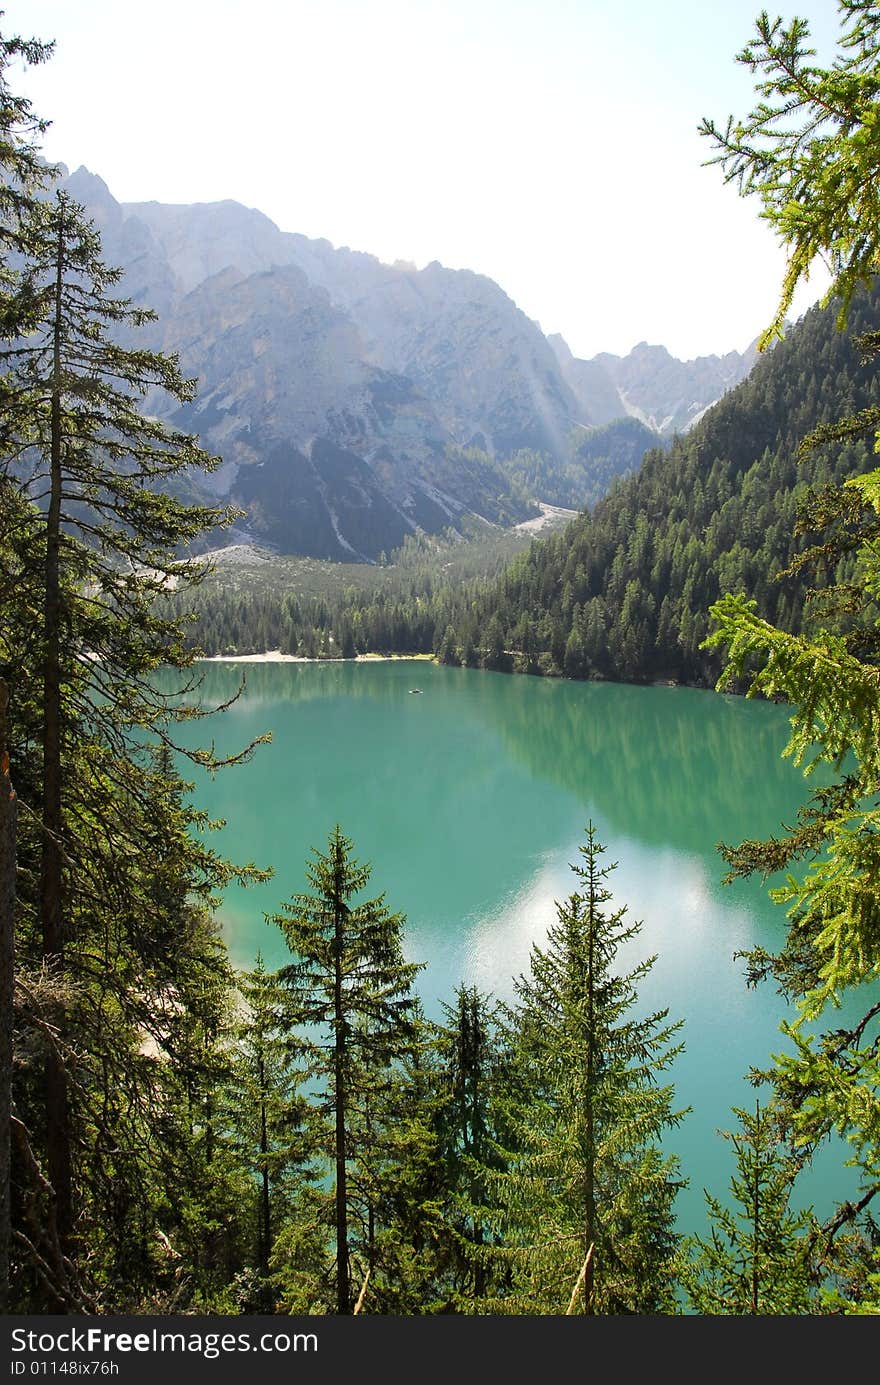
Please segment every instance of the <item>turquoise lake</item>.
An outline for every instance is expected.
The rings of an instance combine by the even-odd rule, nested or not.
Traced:
[[[658,958],[638,995],[645,1012],[667,1007],[672,1020],[682,1019],[685,1048],[672,1071],[678,1105],[692,1109],[668,1140],[690,1182],[676,1203],[682,1231],[705,1231],[703,1188],[724,1199],[733,1164],[730,1146],[716,1131],[735,1127],[732,1105],[753,1107],[757,1095],[745,1075],[786,1044],[777,1026],[789,1012],[771,983],[748,990],[738,952],[759,943],[776,950],[785,935],[785,916],[759,880],[722,884],[724,866],[716,845],[777,832],[793,819],[809,788],[801,772],[780,756],[789,728],[786,708],[690,689],[568,682],[441,667],[423,661],[206,664],[200,668],[205,705],[224,702],[245,674],[245,692],[227,711],[195,724],[188,734],[224,755],[267,731],[273,738],[247,763],[198,780],[196,802],[228,825],[211,842],[230,859],[275,869],[270,883],[228,891],[220,914],[233,963],[250,968],[259,950],[270,968],[288,957],[281,933],[263,917],[306,886],[305,865],[312,848],[323,849],[336,823],[353,840],[355,857],[373,866],[369,894],[385,892],[388,908],[406,914],[405,949],[409,960],[426,963],[417,983],[428,1014],[437,1018],[461,981],[506,1000],[556,915],[555,904],[578,886],[571,871],[589,819],[618,867],[608,884],[643,930],[619,959],[627,968],[648,955]],[[800,1191],[822,1213],[856,1186],[837,1145],[823,1150]]]

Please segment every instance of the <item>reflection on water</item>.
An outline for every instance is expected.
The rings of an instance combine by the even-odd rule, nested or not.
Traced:
[[[224,700],[239,677],[247,679],[244,698],[230,711],[232,722],[272,727],[279,717],[289,717],[292,706],[317,702],[330,709],[359,702],[387,705],[410,726],[409,711],[427,719],[438,736],[457,722],[479,727],[503,742],[505,753],[534,775],[572,793],[582,803],[604,808],[610,827],[637,839],[703,850],[707,822],[724,821],[731,841],[775,829],[803,798],[802,776],[778,760],[788,729],[788,710],[694,689],[648,688],[606,683],[576,683],[438,667],[418,662],[367,663],[341,662],[312,664],[203,664],[203,699],[208,706]],[[408,697],[410,687],[422,683],[433,699],[423,706],[420,699]]]
[[[353,840],[358,858],[373,863],[371,894],[385,890],[389,907],[407,914],[407,957],[428,964],[418,982],[428,1013],[436,1014],[461,980],[509,1000],[514,976],[528,969],[531,943],[543,940],[559,901],[578,885],[571,871],[589,818],[619,867],[611,879],[615,900],[644,924],[623,964],[656,954],[657,960],[640,993],[640,1004],[684,1019],[685,1050],[674,1068],[678,1101],[694,1108],[673,1138],[692,1183],[678,1205],[683,1227],[701,1225],[704,1186],[722,1195],[731,1171],[728,1146],[714,1132],[733,1123],[730,1107],[755,1100],[745,1074],[782,1046],[778,1026],[785,1008],[771,986],[749,992],[734,953],[758,943],[776,949],[784,934],[784,919],[758,881],[723,886],[717,843],[778,832],[806,795],[802,774],[779,757],[788,729],[786,709],[692,690],[558,682],[396,661],[376,664],[247,665],[245,694],[228,712],[187,729],[194,742],[212,738],[219,753],[235,750],[252,737],[271,730],[274,744],[258,750],[252,762],[198,782],[198,803],[229,823],[217,844],[230,858],[275,867],[270,884],[228,892],[222,915],[233,961],[248,967],[259,948],[271,967],[285,959],[282,938],[263,918],[305,885],[304,865],[312,847],[322,848],[337,821]],[[202,693],[207,705],[228,698],[243,666],[206,665]],[[829,1205],[844,1182],[837,1150],[827,1152],[809,1194]]]

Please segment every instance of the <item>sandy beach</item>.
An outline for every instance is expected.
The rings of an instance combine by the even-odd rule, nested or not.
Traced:
[[[434,661],[434,654],[401,654],[383,655],[370,653],[357,655],[350,659],[315,659],[283,653],[279,650],[273,650],[258,654],[202,656],[196,662],[262,663],[279,662],[313,662],[317,663],[393,661],[407,660]]]

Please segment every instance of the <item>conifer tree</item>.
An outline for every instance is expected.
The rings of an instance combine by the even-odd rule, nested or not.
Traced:
[[[444,1006],[445,1023],[438,1027],[436,1046],[438,1057],[437,1085],[439,1097],[435,1115],[444,1185],[444,1218],[448,1239],[444,1270],[449,1282],[449,1296],[458,1311],[479,1312],[481,1301],[494,1291],[493,1273],[499,1272],[500,1260],[492,1251],[498,1240],[495,1210],[489,1206],[489,1181],[503,1165],[497,1119],[496,1098],[500,1085],[503,1059],[494,1006],[477,988],[463,984],[456,988],[453,1004]]]
[[[198,581],[203,571],[180,548],[225,515],[212,509],[184,504],[163,490],[189,471],[214,465],[190,437],[171,431],[142,411],[147,394],[157,388],[183,399],[192,393],[172,358],[120,346],[116,337],[152,316],[110,295],[119,275],[102,264],[98,235],[64,193],[32,205],[21,224],[22,247],[6,302],[0,385],[0,483],[4,494],[0,599],[0,656],[11,694],[10,747],[29,827],[20,849],[22,892],[20,961],[50,980],[39,1009],[31,986],[26,1052],[43,1054],[44,1076],[41,1100],[32,1068],[25,1073],[34,1187],[28,1198],[46,1203],[36,1220],[70,1266],[101,1216],[98,1184],[120,1198],[125,1187],[149,1204],[140,1157],[148,1158],[144,1107],[151,1085],[142,1051],[147,1038],[170,1060],[176,1020],[187,1011],[189,987],[211,963],[213,943],[204,915],[218,886],[259,873],[232,868],[190,830],[208,821],[186,802],[179,775],[147,755],[147,745],[174,746],[174,725],[198,711],[186,702],[186,677],[175,686],[156,676],[161,665],[187,669],[195,656],[184,645],[184,622],[159,612],[155,599],[170,584]],[[112,1174],[95,1151],[76,1165],[75,1150],[130,1148],[125,1177],[117,1162]],[[55,1305],[69,1303],[58,1275],[44,1287]],[[217,765],[210,752],[188,751],[194,761]],[[47,1259],[28,1239],[33,1266]],[[102,1138],[85,1133],[98,1118]]]
[[[279,974],[289,993],[290,1021],[296,1027],[306,1078],[314,1085],[323,1127],[323,1149],[334,1179],[328,1202],[335,1252],[335,1312],[351,1314],[360,1285],[353,1280],[355,1255],[361,1284],[371,1261],[376,1226],[370,1224],[370,1209],[377,1205],[370,1182],[387,1156],[387,1103],[399,1111],[392,1099],[397,1067],[413,1043],[416,1002],[410,988],[421,965],[405,962],[401,939],[404,916],[387,911],[383,896],[356,901],[370,880],[371,869],[352,858],[352,843],[337,826],[330,835],[326,853],[315,850],[306,870],[311,892],[294,894],[278,913],[266,917],[281,928],[294,958]]]
[[[9,1312],[10,1292],[9,1278],[11,1233],[12,1086],[15,943],[17,802],[10,778],[6,731],[8,696],[7,684],[0,678],[0,1314]]]
[[[808,277],[817,257],[825,260],[834,278],[828,296],[840,296],[839,324],[843,326],[855,287],[870,281],[880,268],[880,194],[877,179],[876,111],[880,84],[880,14],[871,0],[838,0],[841,29],[837,56],[829,67],[816,64],[806,19],[795,17],[788,23],[763,11],[756,20],[754,37],[737,55],[736,60],[756,75],[756,105],[743,119],[730,115],[723,126],[706,117],[699,128],[718,151],[709,162],[722,165],[726,182],[735,182],[741,195],[758,197],[762,216],[775,228],[789,256],[776,313],[760,344],[765,347],[774,336],[781,336],[796,287]]]
[[[10,302],[8,296],[12,264],[25,247],[26,239],[22,234],[22,222],[30,215],[37,195],[48,179],[51,170],[39,156],[38,138],[44,133],[48,123],[37,115],[28,99],[17,94],[9,84],[9,70],[16,65],[39,65],[50,57],[54,44],[0,34],[0,168],[4,172],[0,184],[0,303],[3,309],[4,327],[8,332]]]
[[[530,972],[515,982],[517,1002],[510,1015],[515,1082],[510,1121],[515,1144],[499,1185],[517,1270],[513,1300],[519,1312],[608,1314],[674,1312],[673,1263],[677,1242],[672,1205],[681,1182],[676,1158],[662,1152],[661,1139],[685,1114],[673,1108],[673,1086],[658,1081],[682,1047],[672,1042],[682,1023],[668,1023],[667,1011],[638,1014],[638,988],[656,960],[650,957],[623,974],[617,970],[619,950],[639,935],[641,923],[626,921],[626,906],[606,911],[612,896],[606,882],[617,864],[600,864],[605,850],[590,822],[580,851],[583,863],[571,865],[580,887],[557,907],[557,921],[549,930],[545,947],[533,946]]]
[[[246,1289],[251,1310],[272,1312],[277,1296],[272,1277],[273,1247],[284,1225],[299,1218],[315,1181],[314,1164],[316,1151],[312,1106],[301,1090],[302,1076],[292,1057],[289,1042],[288,996],[276,973],[267,971],[259,952],[253,970],[240,975],[241,1012],[236,1027],[232,1058],[230,1122],[237,1151],[255,1186],[251,1263],[252,1269],[247,1285],[240,1283],[240,1291]]]
[[[161,663],[186,668],[194,655],[184,647],[184,622],[159,616],[156,593],[202,575],[180,560],[179,547],[224,515],[161,496],[162,487],[214,463],[189,438],[162,427],[142,409],[155,388],[186,399],[192,392],[173,359],[118,345],[151,315],[111,295],[119,274],[103,265],[97,234],[69,199],[46,192],[55,172],[40,158],[39,137],[47,125],[9,85],[13,64],[42,62],[53,45],[3,36],[0,43],[0,669],[9,691],[6,746],[20,803],[16,875],[3,874],[16,914],[14,1005],[3,1001],[4,1034],[14,1017],[15,1063],[12,1226],[14,1310],[97,1311],[100,1306],[135,1307],[159,1290],[165,1245],[176,1283],[152,1301],[171,1302],[183,1290],[179,1236],[186,1217],[206,1208],[207,1184],[196,1177],[180,1093],[197,1079],[195,1048],[187,1036],[215,1015],[229,978],[209,913],[214,890],[236,875],[192,830],[210,826],[188,803],[170,754],[174,721],[191,713],[153,677]],[[9,1108],[3,1101],[3,1148],[9,1133]],[[165,749],[155,760],[147,748],[152,740]]]
[[[78,1113],[77,1135],[91,1139],[90,1158],[75,1165],[77,1189],[101,1298],[121,1311],[223,1311],[227,1283],[247,1255],[249,1181],[234,1144],[223,1097],[231,1081],[230,1045],[235,1031],[233,973],[212,917],[202,909],[176,909],[166,893],[169,927],[175,928],[177,951],[168,959],[178,967],[178,982],[167,990],[155,987],[156,964],[145,949],[143,975],[143,1018],[139,1024],[127,1005],[105,1007],[105,1053],[90,1034],[91,1047],[105,1074]],[[119,965],[125,972],[132,964],[120,950]],[[164,893],[170,881],[165,873],[160,886]],[[98,1119],[93,1106],[102,1102]]]
[[[799,813],[796,824],[770,840],[723,847],[730,877],[787,872],[772,897],[787,907],[788,933],[778,955],[758,948],[749,954],[749,983],[771,976],[798,1008],[797,1019],[780,1026],[792,1046],[761,1076],[773,1084],[775,1115],[788,1124],[790,1142],[801,1160],[833,1131],[849,1141],[861,1181],[857,1196],[840,1203],[821,1229],[815,1253],[827,1265],[840,1232],[864,1224],[864,1260],[871,1264],[873,1229],[869,1210],[880,1189],[880,1119],[877,1106],[879,1009],[872,990],[880,973],[880,855],[877,850],[880,700],[877,693],[880,502],[880,468],[852,476],[840,487],[818,487],[796,522],[809,543],[789,571],[811,573],[809,630],[795,635],[759,616],[754,599],[730,592],[711,607],[713,627],[705,645],[725,651],[727,662],[718,684],[785,701],[792,707],[791,734],[784,753],[809,774],[821,768],[826,781]],[[744,121],[729,120],[724,136],[708,121],[703,124],[720,149],[719,158],[743,195],[755,194],[791,249],[775,330],[796,286],[817,254],[826,255],[834,276],[830,296],[839,297],[838,326],[845,327],[853,316],[855,287],[878,271],[877,193],[880,157],[875,136],[880,16],[865,0],[841,0],[842,50],[830,69],[809,64],[805,21],[757,20],[757,38],[738,59],[766,75],[757,88],[762,100]],[[802,458],[811,461],[816,446],[833,444],[844,457],[854,441],[872,435],[880,449],[880,411],[873,404],[858,413],[815,429],[801,444]],[[833,1019],[843,997],[864,998],[856,1021],[817,1033],[816,1022]],[[866,360],[877,358],[880,333],[864,332],[859,340]]]
[[[118,347],[109,329],[143,323],[150,315],[108,295],[119,275],[102,264],[98,238],[78,207],[62,194],[32,208],[26,226],[27,255],[19,277],[16,300],[27,304],[28,331],[0,351],[5,374],[0,382],[2,464],[5,477],[38,505],[33,516],[42,532],[38,575],[41,597],[39,610],[17,610],[21,655],[40,670],[40,845],[38,898],[43,965],[61,975],[75,911],[73,892],[88,885],[75,868],[83,848],[77,820],[85,812],[71,761],[77,735],[90,734],[94,770],[125,794],[144,791],[136,744],[146,727],[156,732],[176,715],[149,677],[162,662],[187,664],[180,627],[155,615],[152,600],[166,582],[190,576],[193,566],[176,558],[177,547],[220,518],[217,512],[183,505],[153,487],[189,468],[214,465],[187,436],[173,434],[138,410],[138,401],[157,385],[184,398],[190,392],[171,359]],[[70,1242],[75,1218],[68,1074],[51,1044],[46,1055],[47,1167],[62,1241]],[[28,676],[20,666],[16,682]]]
[[[354,1282],[359,1281],[360,1311],[400,1315],[434,1312],[440,1254],[439,1202],[444,1184],[436,1128],[431,1119],[436,1090],[428,1052],[428,1028],[418,999],[413,1002],[409,1039],[400,1045],[392,1065],[380,1073],[357,1104],[352,1125],[354,1155],[349,1176],[355,1232],[351,1242],[358,1262]]]
[[[880,768],[877,737],[880,709],[877,694],[878,630],[875,601],[878,579],[876,540],[880,532],[880,472],[873,472],[817,499],[804,513],[803,527],[827,521],[829,527],[801,558],[827,571],[844,552],[855,550],[859,560],[855,581],[817,586],[811,605],[829,615],[842,614],[849,630],[833,634],[823,622],[809,635],[791,635],[758,618],[752,600],[728,594],[710,610],[716,627],[706,643],[726,650],[728,661],[718,687],[745,685],[749,696],[768,696],[791,703],[791,733],[784,753],[809,774],[822,769],[826,781],[799,811],[795,825],[772,838],[722,846],[728,878],[785,874],[770,896],[787,909],[788,934],[777,954],[758,947],[747,954],[750,985],[769,977],[796,1006],[796,1019],[780,1023],[790,1049],[773,1055],[773,1065],[757,1075],[774,1087],[776,1114],[788,1122],[792,1147],[803,1159],[834,1131],[852,1145],[850,1161],[861,1172],[857,1196],[841,1202],[822,1227],[820,1259],[831,1260],[836,1236],[862,1221],[880,1190],[880,1126],[876,1098],[880,1074],[877,1039],[880,1010],[872,992],[880,971],[877,919],[880,910],[877,785]],[[835,1016],[844,997],[862,998],[857,1017],[841,1027]],[[870,1254],[871,1226],[866,1222],[865,1254]]]
[[[37,155],[35,139],[46,128],[27,99],[17,95],[10,86],[7,72],[17,62],[39,64],[49,56],[52,45],[0,34],[0,317],[7,331],[22,329],[27,315],[10,290],[13,282],[11,260],[21,248],[20,227],[48,173]],[[0,679],[0,905],[0,1115],[0,1314],[9,1311],[11,1226],[13,1012],[15,992],[16,830],[16,799],[9,776],[7,729],[8,686]],[[0,591],[6,584],[6,552],[0,560]],[[0,490],[0,510],[12,505],[12,498]],[[0,551],[6,548],[0,529]]]
[[[735,1152],[736,1171],[730,1179],[731,1205],[705,1193],[711,1225],[710,1238],[694,1237],[687,1247],[682,1277],[692,1310],[698,1314],[772,1315],[814,1312],[817,1299],[810,1233],[816,1225],[811,1211],[793,1212],[789,1202],[799,1167],[786,1150],[780,1136],[777,1117],[757,1102],[754,1114],[736,1107],[733,1112],[740,1120],[740,1133],[723,1132]]]

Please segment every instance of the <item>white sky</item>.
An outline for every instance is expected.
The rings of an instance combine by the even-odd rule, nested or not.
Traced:
[[[784,258],[754,199],[742,200],[717,168],[702,167],[712,148],[696,131],[702,116],[744,115],[753,102],[752,78],[733,58],[750,36],[764,0],[185,0],[2,0],[1,32],[56,41],[55,54],[44,67],[12,73],[10,84],[53,124],[43,143],[47,157],[100,174],[119,201],[198,202],[231,198],[264,212],[282,228],[393,259],[471,269],[492,277],[546,333],[561,332],[576,355],[628,351],[640,340],[664,344],[679,358],[745,348],[773,315]],[[781,13],[807,17],[821,58],[830,58],[839,28],[837,0],[796,0]],[[826,285],[821,276],[795,305],[802,312]]]

